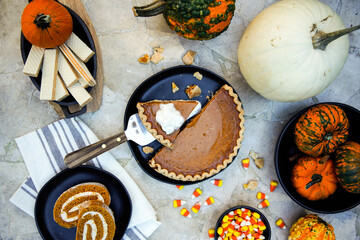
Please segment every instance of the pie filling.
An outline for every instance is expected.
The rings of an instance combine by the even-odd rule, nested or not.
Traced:
[[[243,137],[244,125],[243,111],[241,107],[241,103],[231,87],[224,85],[211,99],[197,116],[195,116],[187,126],[175,137],[173,149],[163,147],[149,162],[149,165],[162,174],[174,179],[188,181],[193,181],[212,176],[228,165],[236,155]]]

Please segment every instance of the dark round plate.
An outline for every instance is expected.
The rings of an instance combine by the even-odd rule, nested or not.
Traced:
[[[229,209],[224,212],[219,218],[214,229],[215,229],[215,238],[213,239],[217,239],[219,238],[219,234],[217,233],[217,229],[221,226],[222,222],[222,220],[226,214],[227,215],[230,212],[239,209],[244,208],[248,209],[252,212],[256,212],[259,213],[260,217],[260,218],[264,223],[266,227],[262,235],[265,237],[265,240],[270,240],[271,238],[271,228],[269,223],[265,216],[257,209],[247,206],[241,205],[240,206],[236,206]]]
[[[125,130],[130,116],[138,112],[136,106],[137,102],[144,102],[156,99],[161,100],[175,100],[182,99],[187,100],[189,99],[184,90],[185,90],[188,85],[198,85],[201,89],[202,92],[200,96],[192,99],[199,101],[204,106],[208,101],[207,96],[210,96],[223,86],[225,84],[231,85],[227,81],[218,75],[206,69],[194,66],[176,66],[164,70],[150,77],[141,84],[134,92],[130,98],[125,111],[124,120],[124,128]],[[162,146],[157,140],[148,145],[155,150],[153,154],[144,154],[141,147],[132,141],[128,141],[129,146],[139,166],[150,176],[160,181],[167,183],[181,185],[188,185],[197,183],[206,179],[195,181],[184,181],[171,179],[157,172],[148,165],[148,162]],[[172,92],[171,87],[172,81],[181,89],[175,93]],[[202,81],[197,79],[192,75],[197,71],[203,75]]]
[[[89,60],[89,61],[85,63],[88,69],[92,76],[96,76],[97,68],[97,63],[96,56],[95,45],[89,30],[83,20],[71,9],[63,5],[69,12],[71,14],[73,22],[73,31],[86,45],[92,49],[95,53]],[[21,33],[20,46],[22,58],[24,63],[25,63],[29,53],[32,45],[24,36],[22,32]],[[70,95],[59,102],[53,101],[59,104],[59,105],[64,106],[76,105],[77,103],[73,97],[74,96]],[[37,89],[40,90],[42,73],[40,69],[39,75],[36,77],[29,77]],[[89,93],[92,87],[86,89]]]
[[[352,194],[342,189],[339,184],[338,187],[334,194],[330,195],[327,199],[315,201],[311,201],[299,195],[293,187],[291,181],[291,171],[297,161],[290,161],[289,157],[302,153],[298,150],[294,141],[294,137],[293,133],[295,124],[303,113],[312,107],[317,105],[310,106],[297,113],[286,125],[281,133],[276,146],[275,153],[275,164],[277,175],[282,186],[287,194],[297,203],[301,206],[312,211],[320,213],[336,213],[346,211],[356,206],[360,203],[360,194]],[[360,128],[359,124],[360,120],[360,111],[350,106],[341,103],[331,102],[319,104],[330,104],[339,106],[344,110],[350,122],[349,135],[348,141],[354,141],[360,143]]]
[[[76,233],[76,228],[67,229],[57,224],[53,219],[53,209],[56,201],[62,193],[71,187],[84,182],[97,182],[106,186],[111,196],[111,200],[110,207],[114,214],[116,226],[116,230],[114,239],[121,239],[125,232],[130,221],[132,209],[131,201],[128,192],[120,181],[112,174],[101,169],[89,166],[80,166],[73,169],[66,169],[61,172],[48,181],[43,187],[38,194],[35,206],[35,220],[39,231],[43,239],[62,240],[75,239]]]

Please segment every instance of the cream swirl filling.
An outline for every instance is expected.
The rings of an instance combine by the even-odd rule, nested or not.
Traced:
[[[68,211],[67,213],[64,209],[70,204],[78,198],[80,197],[97,196],[97,198],[96,200],[103,202],[104,202],[104,199],[100,193],[96,192],[82,192],[77,194],[76,194],[67,199],[67,201],[63,203],[62,207],[61,208],[61,218],[66,222],[70,222],[74,221],[78,219],[78,216],[70,217],[68,217]],[[69,213],[73,212],[78,211],[80,206],[83,202],[80,203],[72,207],[69,211]]]
[[[97,227],[94,220],[93,219],[89,219],[84,225],[83,234],[83,240],[86,240],[86,238],[89,226],[91,227],[91,236],[92,240],[95,240],[97,235]],[[100,217],[103,227],[103,233],[104,233],[101,239],[101,240],[105,240],[108,234],[108,226],[105,219],[100,213],[94,211],[90,211],[86,213],[81,217],[84,217],[90,214],[92,217],[96,215],[97,215]]]

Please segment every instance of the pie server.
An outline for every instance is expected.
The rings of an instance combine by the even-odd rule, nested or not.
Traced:
[[[77,150],[66,155],[64,161],[69,168],[73,168],[78,166],[107,151],[127,141],[127,140],[131,140],[141,146],[147,145],[155,140],[156,140],[148,131],[143,124],[138,114],[137,113],[130,116],[127,126],[126,130],[115,135],[85,147]],[[201,104],[199,101],[197,105],[188,116],[187,120],[191,118],[197,114],[201,109]]]
[[[141,121],[138,114],[132,114],[129,119],[126,130],[115,135],[92,144],[83,148],[77,150],[66,155],[64,161],[66,165],[70,168],[74,168],[111,149],[127,141],[127,140],[131,140],[142,146],[146,145],[150,143],[156,139],[150,134]]]

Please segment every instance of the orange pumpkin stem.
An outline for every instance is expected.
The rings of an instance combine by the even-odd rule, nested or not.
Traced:
[[[305,189],[308,189],[315,184],[321,182],[322,180],[322,176],[319,174],[314,174],[311,179],[313,180],[311,181],[310,182],[306,184]]]
[[[44,29],[48,28],[51,22],[51,17],[50,15],[46,15],[42,13],[40,14],[38,14],[35,19],[34,22],[36,25],[38,27],[44,30]]]

